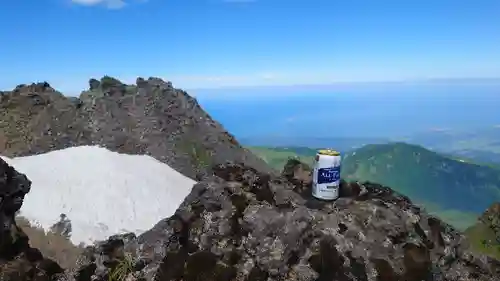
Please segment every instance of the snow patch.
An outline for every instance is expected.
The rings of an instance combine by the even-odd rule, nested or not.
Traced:
[[[20,215],[47,230],[58,221],[61,213],[66,214],[72,225],[71,241],[76,244],[90,244],[97,240],[103,240],[112,235],[125,232],[133,232],[140,234],[149,229],[162,219],[171,216],[189,193],[196,182],[176,171],[169,166],[149,156],[143,155],[129,155],[112,152],[104,148],[93,146],[80,146],[51,152],[44,154],[10,159],[2,156],[4,160],[20,172],[24,173],[32,182],[31,192],[27,194]]]

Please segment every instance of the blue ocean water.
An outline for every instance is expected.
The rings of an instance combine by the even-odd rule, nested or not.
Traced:
[[[426,84],[384,85],[335,88],[294,88],[197,90],[195,94],[202,107],[236,137],[247,137],[268,135],[277,136],[353,137],[398,137],[423,131],[449,129],[457,130],[500,125],[500,84]]]

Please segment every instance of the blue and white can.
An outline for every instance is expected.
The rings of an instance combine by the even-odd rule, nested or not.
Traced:
[[[339,197],[340,179],[341,160],[341,156],[339,152],[328,149],[319,150],[316,156],[313,169],[312,194],[316,198],[324,200],[334,200]]]

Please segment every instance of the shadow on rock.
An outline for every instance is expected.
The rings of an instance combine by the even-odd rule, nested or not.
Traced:
[[[31,183],[24,174],[19,173],[0,158],[0,225],[2,228],[0,234],[0,280],[11,281],[38,280],[37,281],[53,280],[62,276],[63,270],[56,262],[44,258],[38,249],[31,248],[29,244],[29,239],[17,225],[15,219],[15,214],[19,211],[22,206],[25,195],[30,191]]]
[[[215,167],[213,176],[197,184],[172,217],[162,220],[150,230],[137,237],[131,237],[118,245],[133,256],[133,265],[137,265],[128,276],[137,280],[231,281],[278,280],[305,281],[313,280],[326,281],[417,281],[498,280],[500,269],[497,261],[474,255],[467,250],[462,234],[414,206],[408,198],[397,193],[386,187],[369,183],[342,183],[341,198],[332,202],[321,202],[311,207],[312,201],[306,191],[308,183],[295,175],[295,171],[302,171],[291,166],[283,177],[275,177],[240,164],[224,164]],[[107,268],[100,273],[98,269],[87,273],[88,277],[82,280],[105,280]],[[105,255],[101,250],[94,253],[92,263],[96,269]]]

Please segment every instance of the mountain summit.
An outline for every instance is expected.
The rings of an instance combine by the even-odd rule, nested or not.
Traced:
[[[270,171],[264,162],[244,148],[217,122],[212,119],[200,106],[196,100],[185,92],[174,88],[171,83],[153,77],[148,79],[138,78],[135,85],[127,85],[114,78],[106,76],[98,80],[92,78],[89,82],[89,89],[83,92],[79,98],[69,98],[58,92],[45,82],[28,85],[20,85],[10,92],[0,92],[0,154],[8,157],[27,156],[75,146],[88,145],[98,145],[120,153],[149,155],[167,164],[183,174],[192,178],[200,178],[207,174],[211,165],[228,161],[243,162],[262,171]]]
[[[87,90],[78,98],[67,98],[45,83],[23,85],[0,95],[0,131],[2,138],[1,154],[16,158],[0,160],[0,279],[7,281],[199,281],[422,281],[497,280],[500,275],[500,262],[492,258],[471,253],[462,234],[413,204],[407,197],[379,184],[342,181],[339,199],[332,202],[319,201],[311,197],[309,168],[299,161],[291,162],[280,177],[261,160],[246,150],[199,106],[195,99],[158,78],[138,79],[136,85],[126,85],[108,76],[99,80],[91,79]],[[72,211],[90,205],[95,210],[68,214],[74,232],[86,223],[97,224],[104,217],[118,224],[132,214],[149,225],[152,218],[158,222],[148,230],[135,233],[120,233],[82,249],[74,265],[61,265],[43,256],[40,250],[35,249],[14,218],[27,204],[34,215],[48,215],[47,201],[54,206],[57,201]],[[198,181],[180,179],[171,182],[157,181],[174,177],[167,165]],[[81,193],[76,200],[50,200],[75,188]],[[167,189],[185,192],[173,209]],[[104,153],[90,154],[98,145],[121,155],[100,158]],[[93,169],[82,169],[83,158],[93,164]],[[117,173],[117,177],[106,178],[110,171]],[[60,160],[57,166],[52,163],[45,158]],[[14,157],[41,154],[31,157]],[[116,213],[127,214],[120,218]],[[145,164],[154,162],[154,167]]]
[[[321,202],[299,192],[304,186],[298,187],[282,178],[259,172],[252,168],[237,164],[218,165],[214,167],[213,175],[196,185],[173,216],[161,220],[150,230],[137,237],[132,233],[114,236],[86,249],[78,262],[78,271],[65,271],[54,262],[43,258],[39,251],[30,247],[26,235],[16,226],[13,213],[21,207],[23,196],[30,191],[30,181],[0,159],[0,180],[0,195],[0,225],[4,226],[0,239],[0,276],[2,280],[11,281],[27,280],[32,281],[66,280],[85,281],[125,280],[158,281],[196,280],[219,281],[272,281],[276,280],[303,281],[366,281],[370,280],[391,281],[418,281],[497,280],[500,275],[500,262],[485,256],[475,255],[468,251],[463,235],[413,205],[409,199],[388,188],[375,184],[341,183],[344,196],[333,202]]]

